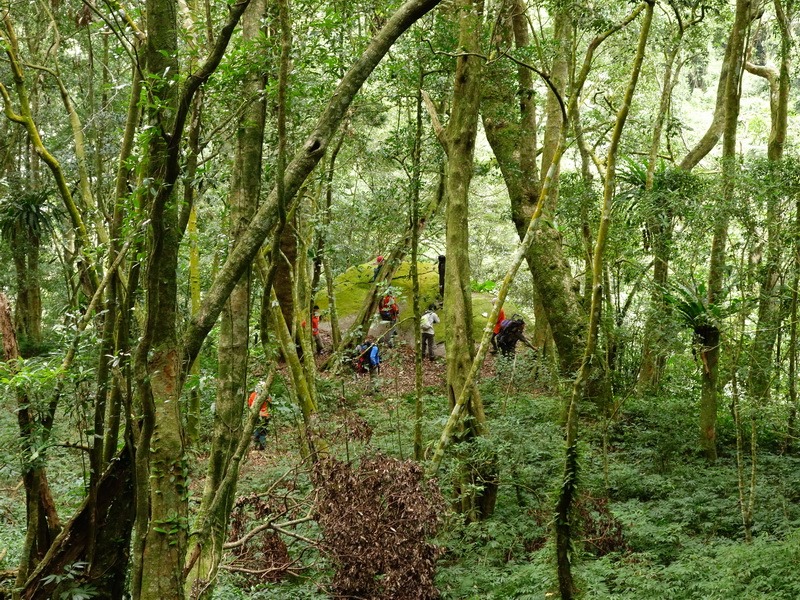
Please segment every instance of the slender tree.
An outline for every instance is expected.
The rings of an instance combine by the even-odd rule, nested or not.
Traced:
[[[564,474],[556,506],[555,526],[556,540],[556,556],[561,599],[568,600],[575,596],[576,588],[572,573],[571,545],[573,544],[571,508],[575,498],[578,472],[578,430],[580,401],[585,395],[585,389],[588,383],[596,347],[602,305],[604,252],[610,226],[612,202],[616,191],[615,174],[618,149],[640,73],[651,25],[655,2],[646,3],[630,77],[616,120],[610,145],[607,153],[602,212],[593,255],[593,291],[587,340],[582,363],[574,382],[568,407],[565,427],[566,447]]]
[[[246,399],[250,332],[249,327],[251,288],[251,275],[246,271],[233,290],[221,313],[218,347],[218,382],[213,437],[201,504],[196,521],[199,525],[189,538],[191,549],[185,585],[187,596],[193,598],[209,597],[213,591],[218,567],[222,557],[222,546],[227,536],[228,521],[235,497],[237,474],[233,474],[231,487],[222,487],[230,470],[236,468],[233,458],[245,430],[242,418]],[[262,152],[266,112],[265,100],[261,98],[249,104],[239,119],[229,200],[230,241],[231,246],[245,228],[256,208],[260,191]],[[252,0],[242,18],[242,39],[253,42],[260,36],[266,6],[264,0]],[[242,86],[244,95],[257,97],[264,84],[264,77],[257,63]]]
[[[722,162],[723,167],[721,209],[715,213],[708,279],[708,305],[718,303],[723,296],[726,250],[730,212],[734,197],[737,168],[736,159],[736,139],[740,100],[740,84],[744,53],[744,44],[752,15],[752,3],[748,0],[737,0],[735,18],[731,31],[726,51],[730,55],[724,94],[724,122]],[[701,343],[702,382],[700,416],[700,439],[702,450],[710,463],[717,459],[716,438],[717,403],[721,335],[718,326],[711,324],[703,329]]]

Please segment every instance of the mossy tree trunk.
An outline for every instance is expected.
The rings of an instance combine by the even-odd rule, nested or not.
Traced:
[[[781,319],[779,279],[782,256],[782,235],[779,191],[775,191],[777,182],[767,182],[767,212],[766,216],[767,238],[766,260],[762,268],[759,285],[759,304],[757,326],[751,354],[752,359],[748,387],[749,395],[762,406],[768,399],[774,372],[773,353]],[[768,160],[775,169],[769,174],[773,177],[781,177],[779,164],[782,159],[787,131],[790,84],[790,60],[792,45],[790,30],[792,3],[774,0],[781,42],[780,53],[780,64],[778,69],[746,63],[745,67],[750,72],[766,79],[769,84],[770,98],[771,129],[768,144]]]
[[[605,164],[606,168],[603,189],[603,203],[593,256],[592,269],[592,296],[588,332],[581,365],[575,378],[567,409],[565,428],[566,441],[564,471],[555,511],[554,521],[557,569],[560,595],[563,600],[571,600],[577,592],[572,573],[573,518],[572,509],[577,492],[578,460],[578,430],[580,401],[585,397],[595,355],[603,301],[604,253],[611,221],[612,204],[616,189],[615,174],[618,148],[641,70],[655,6],[652,0],[646,4],[630,77],[621,106],[617,114]]]
[[[447,369],[446,373],[447,393],[452,409],[465,387],[474,355],[474,343],[472,329],[471,277],[469,254],[469,189],[472,173],[482,83],[483,59],[476,55],[481,51],[481,30],[483,18],[483,4],[481,0],[462,0],[459,5],[459,46],[464,54],[457,58],[450,117],[445,130],[435,125],[439,139],[447,155],[444,188],[446,208],[446,268],[444,290],[444,314]],[[490,463],[482,465],[467,465],[461,482],[457,486],[461,495],[461,509],[468,521],[485,518],[493,512],[497,490],[496,467]],[[466,440],[486,434],[486,419],[481,398],[474,383],[470,383],[466,403],[469,418],[462,436]],[[477,488],[483,491],[469,491]]]
[[[249,346],[250,288],[250,272],[246,271],[234,288],[221,313],[218,346],[218,384],[212,443],[201,502],[196,522],[208,526],[192,533],[189,543],[193,549],[185,583],[187,596],[191,598],[208,598],[213,592],[229,519],[235,497],[237,476],[233,477],[234,485],[222,490],[222,484],[231,468],[235,468],[231,461],[243,434],[243,414],[248,391],[247,380]],[[229,245],[233,245],[249,222],[256,208],[260,192],[263,136],[265,125],[266,106],[263,98],[250,104],[240,117],[236,133],[236,142],[229,205]],[[260,35],[266,4],[264,0],[252,0],[242,19],[243,40],[254,40]],[[243,94],[256,97],[263,86],[264,74],[256,71],[248,74],[243,86]]]
[[[539,174],[546,175],[552,162],[563,124],[562,107],[556,94],[549,88],[546,128],[541,172],[537,166],[536,116],[531,69],[524,65],[518,65],[515,81],[500,69],[503,63],[497,61],[489,72],[491,84],[484,86],[484,97],[481,110],[487,138],[498,161],[510,197],[512,218],[520,238],[524,238],[541,189]],[[579,367],[586,328],[586,314],[575,288],[571,270],[562,250],[560,234],[552,227],[544,226],[537,229],[536,238],[525,257],[537,292],[538,303],[536,307],[537,323],[543,315],[558,352],[561,376],[572,378]],[[499,22],[495,43],[513,40],[518,49],[529,46],[529,32],[523,4],[514,0]],[[555,42],[561,50],[555,65],[554,83],[562,94],[566,84],[565,72],[570,61],[571,20],[563,10],[556,15]],[[545,205],[552,213],[557,195],[557,186],[554,182]],[[519,114],[513,119],[507,118],[508,106],[512,105],[518,97]],[[541,338],[545,329],[543,323],[537,326],[537,335]]]
[[[180,395],[192,360],[184,360],[177,330],[177,289],[178,251],[185,224],[181,219],[175,186],[180,174],[181,145],[194,94],[217,67],[247,2],[230,7],[229,17],[206,61],[188,77],[179,97],[177,25],[177,3],[172,0],[148,0],[147,5],[147,38],[142,54],[146,62],[145,76],[150,96],[158,100],[147,104],[145,120],[150,127],[140,173],[140,197],[147,224],[147,260],[144,279],[146,290],[145,315],[141,339],[135,353],[134,366],[141,423],[137,430],[135,471],[136,493],[136,521],[133,540],[133,570],[131,574],[131,590],[134,599],[182,598],[184,588],[184,561],[188,531],[188,473],[185,454],[185,438],[180,405]]]
[[[140,176],[146,183],[140,191],[148,220],[147,261],[145,274],[146,314],[143,335],[136,352],[134,364],[142,422],[136,449],[136,525],[134,533],[134,570],[132,574],[132,596],[137,600],[175,597],[175,591],[183,592],[183,559],[186,546],[188,509],[186,501],[188,484],[184,451],[185,445],[179,400],[180,394],[177,377],[181,370],[177,333],[177,268],[180,233],[178,229],[178,204],[170,182],[168,137],[172,131],[178,104],[177,87],[178,68],[177,19],[177,3],[173,0],[148,0],[146,7],[148,36],[143,51],[150,96],[159,100],[149,104],[144,119],[152,127]]]
[[[725,85],[723,146],[722,151],[722,192],[721,205],[714,215],[712,244],[709,264],[707,301],[709,305],[720,303],[723,296],[728,230],[731,208],[734,202],[737,169],[736,154],[737,125],[740,106],[740,75],[744,53],[744,43],[750,23],[752,7],[752,0],[737,0],[735,19],[728,41],[727,51],[730,55],[730,64]],[[719,330],[704,333],[702,337],[703,345],[701,352],[703,364],[700,415],[700,446],[707,460],[713,463],[717,458],[716,435],[718,372],[721,339]],[[714,324],[712,329],[719,329]]]

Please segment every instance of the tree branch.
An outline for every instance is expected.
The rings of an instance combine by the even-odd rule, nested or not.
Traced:
[[[446,153],[448,149],[447,139],[445,130],[439,119],[437,110],[430,97],[426,91],[422,90],[422,98],[431,119],[432,126],[435,134]]]

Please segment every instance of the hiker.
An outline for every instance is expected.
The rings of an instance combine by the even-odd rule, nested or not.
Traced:
[[[500,332],[501,328],[501,324],[505,319],[505,315],[504,310],[501,306],[493,331],[491,339],[492,348],[492,353],[496,354],[498,351],[497,337]],[[492,301],[493,307],[497,302],[496,296]]]
[[[381,299],[378,306],[379,314],[382,321],[388,321],[390,326],[389,331],[384,336],[387,340],[387,346],[393,349],[393,339],[397,332],[396,328],[399,312],[399,307],[390,287]]]
[[[378,391],[378,382],[377,377],[380,373],[380,365],[381,361],[379,349],[372,335],[368,335],[362,344],[355,347],[355,369],[357,373],[368,373],[373,386],[374,391]]]
[[[376,280],[384,261],[384,257],[380,254],[376,259],[376,265],[373,271],[373,276],[370,282],[374,282]]]
[[[505,319],[501,322],[500,330],[496,337],[497,345],[503,355],[507,357],[515,353],[515,349],[517,342],[521,341],[534,351],[536,350],[532,343],[528,340],[524,334],[525,321],[518,315],[513,315],[511,319]]]
[[[319,310],[319,306],[314,304],[311,318],[312,332],[312,336],[315,344],[316,352],[319,356],[323,353],[324,347],[320,336],[319,327],[320,317]]]
[[[320,355],[323,353],[324,347],[319,332],[319,325],[320,319],[319,310],[319,306],[315,304],[312,311],[311,320],[312,337],[315,345],[316,354]],[[303,352],[302,345],[298,342],[296,346],[298,357],[302,362],[303,356]],[[305,319],[301,323],[301,327],[305,330],[307,323]]]
[[[267,429],[270,419],[268,405],[271,401],[271,397],[267,396],[263,402],[259,410],[259,417],[252,434],[252,440],[257,450],[264,450],[266,447],[266,439]],[[262,394],[263,382],[260,382],[250,394],[248,400],[248,407],[252,409],[253,404],[260,393]]]
[[[436,313],[434,304],[430,304],[427,310],[422,316],[420,320],[420,325],[422,337],[422,354],[423,358],[427,355],[430,361],[435,361],[434,341],[435,334],[433,325],[440,323],[440,319]]]

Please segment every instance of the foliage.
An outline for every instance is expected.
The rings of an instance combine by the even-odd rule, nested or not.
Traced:
[[[52,192],[48,190],[34,191],[22,191],[15,193],[9,194],[0,200],[0,231],[3,237],[8,243],[25,244],[29,238],[41,238],[45,233],[52,232],[59,217],[59,212],[52,204],[51,198]]]
[[[724,294],[715,302],[709,302],[705,284],[701,282],[688,285],[672,281],[668,290],[664,292],[664,298],[667,304],[673,307],[682,320],[690,327],[696,331],[708,327],[719,328],[724,319],[739,310],[742,302],[741,298],[735,298],[724,304]]]
[[[43,582],[48,585],[53,583],[57,585],[56,597],[59,600],[89,600],[97,597],[97,590],[93,585],[79,582],[88,564],[83,562],[76,562],[66,566],[63,570],[63,573],[49,575],[43,578]]]

